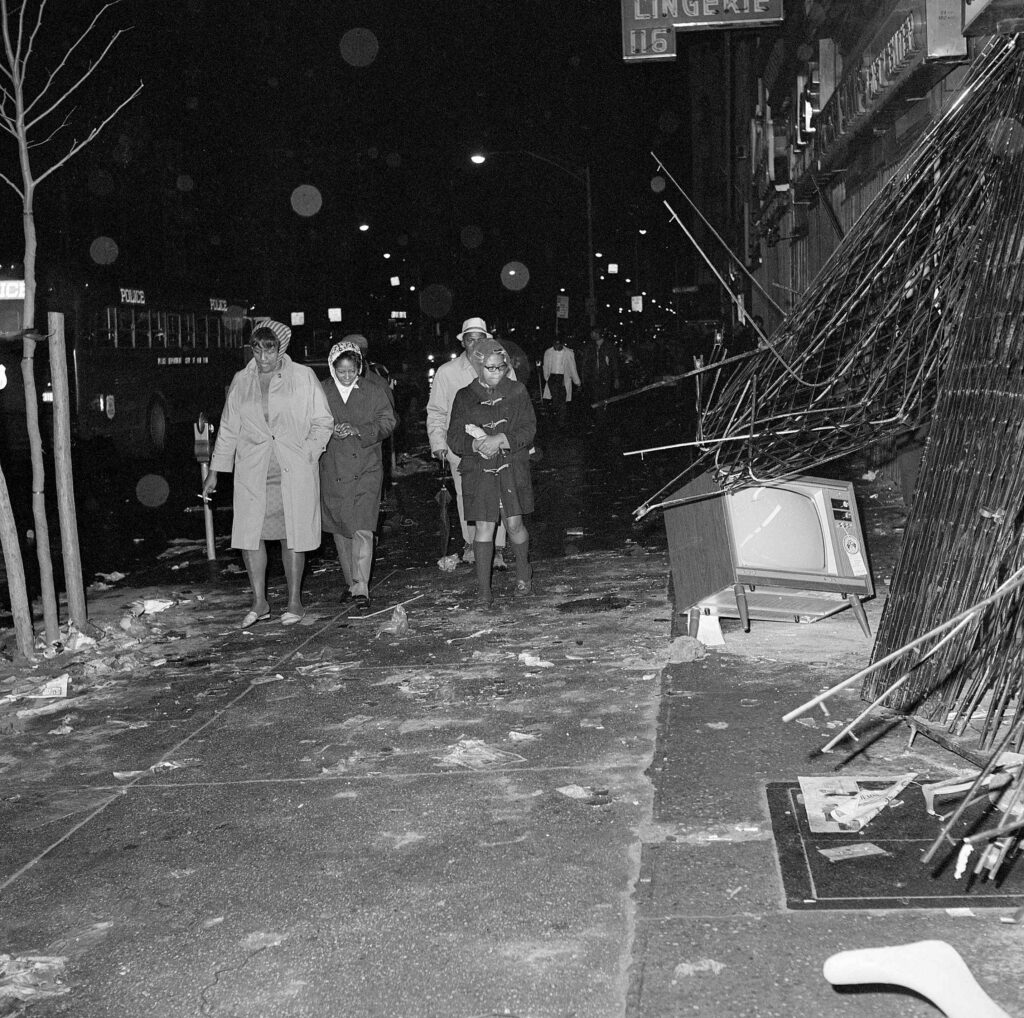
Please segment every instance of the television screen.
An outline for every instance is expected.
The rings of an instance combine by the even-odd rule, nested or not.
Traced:
[[[819,572],[825,570],[827,563],[825,539],[816,505],[812,499],[799,491],[783,488],[751,487],[732,493],[728,496],[729,513],[732,524],[737,562],[739,567],[777,569],[800,572]]]

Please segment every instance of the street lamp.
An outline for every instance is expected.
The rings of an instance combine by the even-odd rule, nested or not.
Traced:
[[[590,168],[587,163],[578,171],[552,158],[530,150],[518,149],[475,153],[470,156],[470,161],[477,165],[483,164],[489,155],[524,155],[554,167],[584,186],[586,204],[587,248],[588,313],[591,330],[596,326],[596,304],[593,235],[593,211]]]

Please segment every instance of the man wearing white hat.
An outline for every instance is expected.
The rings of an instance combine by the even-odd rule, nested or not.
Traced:
[[[457,336],[464,348],[460,356],[441,365],[435,372],[426,409],[427,430],[432,456],[448,462],[453,477],[460,523],[464,542],[463,561],[471,564],[474,560],[473,543],[476,529],[465,518],[461,478],[458,470],[460,458],[450,451],[447,444],[447,433],[454,399],[457,392],[475,379],[477,374],[466,353],[476,341],[493,338],[482,318],[472,317],[463,322],[462,329]],[[506,541],[505,528],[499,524],[495,536],[494,569],[506,569],[503,552]],[[510,368],[508,377],[515,381],[515,372]]]

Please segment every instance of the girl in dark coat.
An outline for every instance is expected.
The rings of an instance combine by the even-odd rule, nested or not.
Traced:
[[[500,518],[504,523],[516,559],[516,595],[532,594],[532,572],[529,562],[529,536],[522,519],[534,506],[528,453],[536,433],[536,417],[525,385],[508,379],[509,357],[500,344],[492,340],[482,340],[468,352],[478,377],[455,394],[447,436],[448,447],[460,460],[466,520],[475,520],[474,554],[480,605],[486,608],[492,606],[491,581],[495,527]]]
[[[352,598],[362,611],[370,608],[368,590],[383,477],[382,441],[392,433],[397,421],[386,391],[359,378],[362,361],[358,346],[352,341],[344,341],[332,347],[328,359],[331,377],[322,384],[334,422],[334,431],[320,464],[320,484],[323,529],[333,534],[347,587],[341,598],[342,602]]]

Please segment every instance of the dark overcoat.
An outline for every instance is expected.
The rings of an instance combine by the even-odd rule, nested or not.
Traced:
[[[447,434],[448,447],[459,457],[466,520],[499,522],[499,500],[507,517],[533,512],[534,502],[530,472],[529,451],[536,434],[536,416],[527,390],[521,382],[511,380],[506,376],[492,389],[485,388],[478,379],[456,392]],[[504,433],[511,447],[488,461],[472,450],[473,439],[465,430],[467,423],[480,428],[488,435]]]
[[[395,413],[385,390],[360,378],[345,403],[332,379],[323,381],[323,390],[336,424],[349,423],[359,432],[360,437],[341,438],[334,433],[320,462],[320,481],[323,530],[350,538],[359,530],[376,530],[379,511],[383,472],[381,444],[394,430],[396,423]]]

